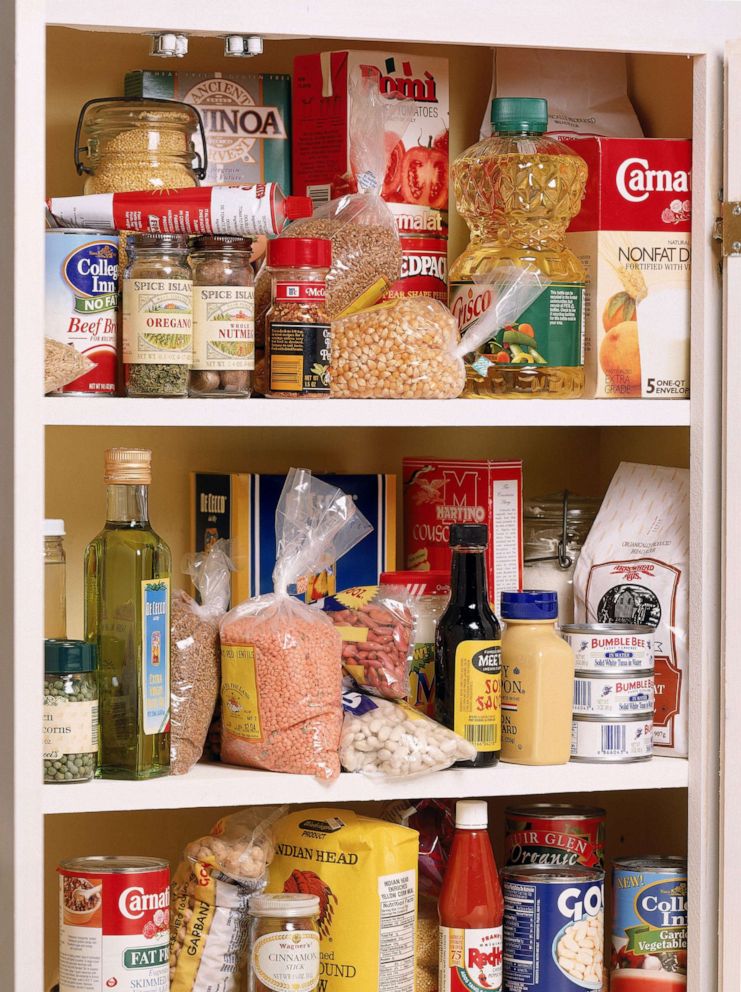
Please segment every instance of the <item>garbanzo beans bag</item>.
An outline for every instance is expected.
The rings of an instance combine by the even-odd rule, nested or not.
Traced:
[[[327,992],[415,992],[418,832],[403,826],[366,817],[344,809],[319,808],[288,813],[274,825],[275,854],[269,870],[268,892],[300,892],[319,896],[321,950],[319,991]]]

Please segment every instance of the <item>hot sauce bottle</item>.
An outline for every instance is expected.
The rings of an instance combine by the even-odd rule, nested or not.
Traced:
[[[440,940],[439,947],[439,992],[490,992],[502,989],[502,947],[503,899],[495,861],[487,829],[488,821],[487,803],[483,801],[461,800],[456,803],[456,829],[439,899]]]
[[[477,756],[473,761],[458,762],[460,766],[479,767],[493,765],[498,761],[501,747],[501,627],[488,602],[485,556],[488,534],[488,526],[479,524],[455,524],[450,527],[450,542],[452,553],[450,601],[438,624],[435,647],[436,719],[475,745]]]

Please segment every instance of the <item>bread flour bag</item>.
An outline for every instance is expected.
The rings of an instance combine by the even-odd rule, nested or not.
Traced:
[[[654,746],[664,754],[687,756],[689,498],[689,470],[623,462],[616,471],[578,561],[574,578],[576,622],[646,624],[654,627],[656,693],[654,716]]]

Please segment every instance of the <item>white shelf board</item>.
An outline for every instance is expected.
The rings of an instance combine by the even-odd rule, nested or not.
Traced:
[[[688,426],[690,422],[690,400],[344,400],[314,401],[250,399],[157,399],[90,397],[46,397],[43,401],[44,424],[48,425],[97,426],[204,427],[327,427],[332,426],[425,427],[525,427],[600,426],[653,427]]]
[[[311,777],[264,772],[216,764],[198,764],[186,776],[174,776],[141,782],[102,781],[70,786],[42,785],[42,810],[47,814],[256,805],[279,803],[336,803],[408,798],[441,798],[510,796],[544,794],[683,788],[688,785],[688,761],[681,758],[654,757],[650,761],[613,765],[576,763],[559,766],[538,767],[501,764],[491,769],[453,769],[406,781],[374,781],[359,774],[343,774],[334,783],[322,783]]]

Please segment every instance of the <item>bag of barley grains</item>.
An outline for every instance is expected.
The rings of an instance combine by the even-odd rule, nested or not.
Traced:
[[[655,676],[654,746],[665,754],[683,756],[687,755],[689,499],[689,470],[621,462],[615,474],[579,558],[574,577],[576,623],[611,623],[649,625],[654,628]]]

